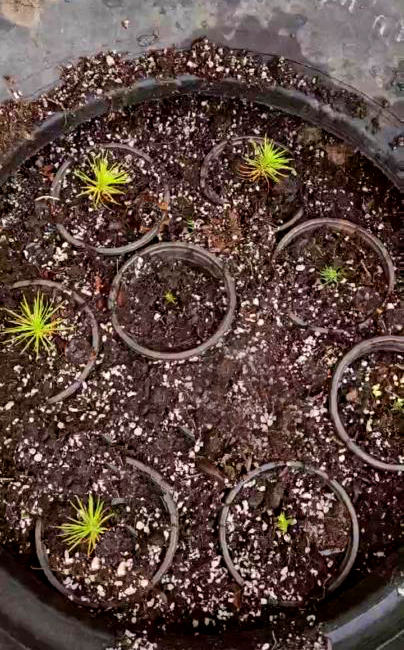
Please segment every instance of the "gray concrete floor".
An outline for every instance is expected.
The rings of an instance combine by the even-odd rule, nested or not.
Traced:
[[[220,43],[261,52],[278,54],[315,67],[377,100],[384,98],[397,116],[404,120],[404,0],[0,0],[0,101],[11,96],[13,88],[4,76],[13,78],[12,85],[26,96],[36,94],[58,80],[58,66],[82,55],[91,55],[101,50],[112,49],[138,54],[150,48],[159,48],[173,45],[183,47],[202,34]]]

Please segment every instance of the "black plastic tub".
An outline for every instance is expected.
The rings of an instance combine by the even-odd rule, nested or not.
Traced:
[[[298,116],[322,128],[345,141],[372,161],[398,188],[403,187],[403,167],[395,153],[393,144],[400,135],[398,120],[388,121],[380,131],[373,132],[366,121],[355,118],[299,91],[286,89],[279,86],[261,90],[233,78],[212,82],[187,73],[174,79],[157,80],[148,79],[137,82],[130,88],[115,90],[104,96],[94,99],[76,110],[55,113],[35,129],[0,161],[0,185],[25,161],[51,141],[71,131],[84,122],[122,107],[134,105],[147,101],[188,94],[233,98],[242,98]],[[113,645],[114,635],[106,625],[71,603],[36,577],[33,572],[23,569],[5,551],[0,549],[0,646],[4,650],[99,650]],[[319,621],[324,621],[330,649],[337,650],[398,650],[404,648],[404,552],[386,560],[382,573],[369,579],[346,592],[341,588],[319,607],[317,614]],[[167,636],[158,641],[158,650],[256,650],[263,647],[275,648],[270,627],[238,633],[225,634],[221,637],[205,636]]]
[[[132,106],[146,101],[157,100],[185,94],[196,94],[215,97],[243,99],[286,112],[315,124],[343,140],[363,154],[385,173],[388,178],[400,189],[404,189],[404,163],[395,152],[396,143],[402,133],[402,127],[397,119],[389,119],[384,128],[372,129],[370,116],[375,112],[375,106],[369,107],[369,116],[365,119],[353,117],[295,89],[286,89],[281,86],[274,86],[262,89],[238,79],[229,77],[219,81],[206,80],[192,74],[182,74],[175,78],[155,79],[151,78],[140,80],[129,88],[110,91],[104,96],[90,99],[88,103],[76,109],[56,112],[46,119],[27,137],[22,138],[20,142],[0,160],[0,185],[4,183],[9,174],[51,141],[71,131],[87,121],[123,107]],[[357,98],[366,104],[366,98],[361,96]],[[309,67],[308,74],[313,75]]]

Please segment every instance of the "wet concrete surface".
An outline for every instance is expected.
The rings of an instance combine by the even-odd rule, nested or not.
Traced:
[[[35,95],[58,81],[58,66],[76,60],[78,56],[94,54],[101,50],[114,49],[136,55],[148,49],[172,46],[187,47],[195,38],[205,35],[216,42],[234,47],[281,55],[317,68],[378,101],[385,100],[395,115],[404,120],[404,0],[0,0],[0,101],[10,97],[17,89],[25,96]]]

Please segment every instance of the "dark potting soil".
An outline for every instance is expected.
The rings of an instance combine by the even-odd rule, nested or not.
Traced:
[[[306,603],[312,598],[322,598],[328,585],[337,578],[342,560],[351,536],[351,521],[347,509],[336,497],[327,485],[318,477],[288,468],[284,468],[252,480],[240,491],[231,507],[227,523],[227,542],[234,565],[245,582],[244,593],[264,604],[270,600]],[[279,529],[279,519],[283,515],[289,522],[286,533]]]
[[[161,501],[162,493],[137,470],[126,470],[118,456],[118,465],[99,467],[92,474],[91,481],[105,507],[105,515],[113,514],[105,524],[107,531],[101,535],[94,551],[88,556],[86,544],[69,551],[59,527],[71,519],[77,519],[77,514],[71,503],[77,504],[76,495],[87,505],[88,494],[76,493],[64,496],[64,501],[51,502],[43,515],[43,541],[48,554],[50,568],[69,593],[80,602],[90,602],[99,607],[130,607],[142,602],[152,587],[150,581],[161,563],[169,535],[169,523]],[[159,597],[155,595],[157,609]]]
[[[228,202],[235,208],[243,211],[244,218],[252,218],[256,212],[275,225],[279,226],[292,217],[300,205],[299,201],[301,181],[296,171],[284,171],[285,176],[276,183],[262,179],[257,182],[252,182],[241,175],[246,163],[245,158],[254,158],[254,148],[250,140],[228,145],[212,161],[208,168],[207,184],[208,190],[213,190],[223,203]],[[295,165],[291,153],[285,152],[290,159],[289,165],[295,170]],[[276,143],[278,147],[282,147],[281,143]],[[298,160],[300,168],[302,162]]]
[[[203,269],[179,260],[174,261],[155,258],[139,257],[135,265],[128,270],[124,276],[118,296],[117,314],[120,325],[136,342],[154,350],[165,351],[181,351],[195,347],[212,336],[224,315],[226,307],[226,297],[224,285]]]
[[[118,247],[130,243],[139,238],[162,220],[163,213],[159,205],[163,204],[162,178],[153,170],[148,162],[134,153],[101,147],[93,147],[89,150],[80,149],[74,153],[73,159],[64,176],[60,198],[52,207],[55,220],[63,225],[73,237],[95,247]],[[75,171],[81,171],[93,180],[94,176],[91,166],[93,160],[92,155],[106,157],[109,166],[118,165],[120,171],[125,171],[128,175],[128,183],[115,186],[123,193],[113,195],[113,202],[106,200],[96,206],[89,196],[83,194],[85,182],[76,176]]]
[[[0,357],[2,385],[1,390],[3,407],[16,411],[20,409],[25,410],[38,404],[67,388],[80,374],[86,364],[95,354],[92,345],[92,330],[88,315],[75,301],[62,292],[42,286],[35,286],[18,289],[9,289],[3,285],[0,289],[0,334],[1,338]],[[61,328],[50,340],[51,346],[49,353],[42,345],[38,359],[33,348],[29,347],[24,351],[24,344],[15,343],[14,334],[7,334],[2,330],[15,326],[10,320],[15,318],[5,310],[10,310],[19,314],[22,301],[25,297],[31,309],[38,294],[43,296],[45,304],[53,307],[60,306],[54,317],[62,319]]]
[[[344,329],[356,323],[362,322],[380,306],[387,293],[387,281],[381,263],[381,259],[359,237],[325,228],[321,228],[312,233],[303,234],[295,240],[281,253],[277,268],[278,278],[285,289],[284,304],[294,314],[308,324],[339,329]],[[341,278],[335,283],[327,284],[321,275],[323,271],[331,268],[337,270]]]
[[[299,166],[300,198],[305,220],[323,216],[347,218],[379,236],[395,259],[398,254],[400,196],[369,162],[331,136],[292,117],[244,102],[183,98],[150,103],[94,121],[48,147],[21,168],[0,193],[0,282],[41,276],[65,282],[85,295],[99,322],[103,348],[83,389],[63,404],[5,408],[4,386],[0,386],[0,476],[11,480],[0,482],[0,541],[32,566],[31,536],[36,516],[41,513],[42,498],[66,493],[66,482],[73,473],[69,494],[87,495],[93,487],[94,464],[121,450],[156,468],[173,487],[180,514],[180,540],[173,564],[158,586],[167,599],[163,612],[147,598],[141,609],[118,613],[117,622],[137,633],[146,629],[156,636],[167,632],[240,631],[257,622],[270,621],[277,638],[295,632],[315,623],[315,610],[308,608],[302,613],[283,611],[242,592],[229,574],[219,551],[217,522],[225,490],[251,469],[271,460],[301,460],[322,469],[345,486],[357,509],[361,532],[359,556],[347,582],[351,583],[374,571],[399,544],[404,498],[402,479],[397,474],[381,473],[363,464],[342,445],[333,428],[327,405],[330,377],[337,361],[355,342],[382,332],[403,331],[399,320],[390,318],[404,308],[397,295],[390,295],[382,313],[372,318],[363,330],[354,324],[343,338],[338,333],[318,334],[296,326],[288,318],[287,285],[274,276],[271,256],[277,240],[268,214],[249,213],[247,202],[239,207],[215,206],[203,197],[199,184],[200,163],[208,152],[222,138],[255,133],[283,142],[304,165]],[[219,345],[198,359],[177,363],[149,362],[130,351],[113,331],[106,301],[118,260],[99,257],[88,251],[76,250],[58,238],[51,213],[33,211],[34,198],[49,194],[52,175],[71,152],[109,139],[116,141],[132,143],[149,154],[168,179],[170,196],[166,223],[160,234],[160,240],[190,242],[216,253],[228,267],[235,281],[238,304],[232,329]]]
[[[397,464],[404,464],[404,355],[385,353],[376,353],[359,359],[350,366],[345,373],[339,391],[339,412],[345,428],[349,436],[365,451],[382,461]]]

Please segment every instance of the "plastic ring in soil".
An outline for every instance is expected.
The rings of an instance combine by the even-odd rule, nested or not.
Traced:
[[[348,367],[357,359],[371,354],[375,352],[394,352],[404,354],[404,337],[396,336],[380,336],[360,342],[351,349],[339,362],[335,370],[332,381],[329,400],[329,404],[330,414],[339,437],[344,442],[348,449],[363,461],[376,469],[397,472],[404,471],[404,464],[392,464],[381,461],[364,451],[348,436],[339,414],[338,403],[338,392],[344,374]]]
[[[282,238],[275,249],[273,256],[273,263],[275,264],[277,258],[293,240],[299,238],[302,234],[309,233],[324,227],[337,232],[344,232],[350,235],[357,235],[367,246],[373,250],[379,258],[382,266],[386,282],[386,290],[384,298],[377,308],[383,304],[390,293],[394,290],[395,280],[395,274],[393,262],[387,250],[380,240],[367,230],[353,223],[342,219],[320,218],[307,221],[295,227]],[[293,312],[289,312],[290,319],[296,324],[300,326],[309,328],[317,332],[326,334],[332,330],[318,325],[306,322]],[[369,318],[376,310],[366,313],[366,318],[358,325],[363,327],[367,322]],[[344,334],[345,330],[333,330]]]
[[[200,171],[200,182],[201,190],[212,203],[219,205],[224,204],[225,200],[209,186],[208,179],[209,169],[213,160],[217,158],[223,151],[227,145],[236,145],[245,141],[262,144],[264,143],[264,138],[252,135],[250,136],[240,136],[223,140],[216,144],[208,153],[203,160]],[[280,232],[286,230],[291,227],[300,220],[303,215],[303,208],[299,207],[294,213],[292,217],[282,224],[274,229],[274,232]],[[292,152],[285,146],[278,142],[274,141],[276,146],[286,150],[292,156]]]
[[[76,392],[84,383],[91,371],[95,363],[99,350],[100,339],[97,321],[93,313],[84,300],[78,293],[65,287],[59,283],[46,280],[33,280],[31,281],[18,281],[10,286],[11,290],[34,286],[42,286],[48,288],[54,289],[64,294],[75,301],[88,317],[91,325],[91,332],[92,338],[91,342],[92,348],[92,353],[85,366],[79,375],[70,386],[49,398],[47,402],[51,404],[62,401]]]
[[[113,281],[109,298],[109,308],[112,312],[112,323],[116,332],[127,345],[139,354],[154,360],[182,360],[201,355],[213,346],[217,344],[230,327],[233,320],[236,304],[236,296],[234,282],[227,270],[215,256],[209,252],[192,244],[175,242],[168,242],[153,245],[134,255],[123,265]],[[206,341],[193,348],[178,352],[164,352],[148,348],[137,343],[119,324],[116,312],[118,294],[124,274],[133,267],[138,259],[143,257],[155,258],[159,257],[170,260],[181,260],[202,268],[207,271],[214,277],[222,280],[225,286],[227,301],[226,313],[214,334]]]
[[[162,499],[167,511],[170,522],[170,536],[168,546],[166,550],[164,558],[159,568],[149,581],[147,588],[142,592],[144,596],[157,585],[163,576],[171,566],[178,545],[179,531],[179,523],[178,510],[172,495],[172,490],[168,484],[156,470],[131,457],[126,457],[125,462],[147,476],[162,492]],[[35,529],[35,543],[37,556],[41,567],[48,580],[54,588],[67,598],[80,605],[97,609],[110,609],[124,606],[126,604],[122,601],[106,602],[107,603],[86,601],[81,599],[63,585],[56,576],[50,567],[48,556],[43,540],[43,523],[41,518],[37,518]]]
[[[60,223],[56,223],[56,229],[63,239],[76,248],[84,248],[92,251],[98,254],[108,256],[117,256],[132,252],[146,246],[158,235],[162,222],[166,216],[163,212],[161,219],[150,230],[135,241],[119,247],[96,247],[86,243],[86,242],[71,235],[67,229]],[[122,151],[144,160],[152,166],[153,160],[144,152],[134,147],[120,143],[102,143],[97,145],[97,149],[106,149]],[[54,177],[50,193],[53,198],[59,200],[61,191],[66,174],[73,161],[72,158],[68,158],[61,166]],[[95,148],[90,146],[89,151]],[[166,195],[165,199],[168,203],[168,198]]]
[[[322,471],[306,465],[299,461],[281,461],[267,463],[250,472],[238,483],[232,489],[227,496],[221,511],[219,522],[219,539],[224,560],[231,575],[241,588],[247,583],[237,570],[231,558],[226,536],[226,525],[231,506],[235,498],[245,485],[255,478],[285,467],[302,471],[319,477],[345,507],[349,514],[351,521],[351,536],[343,558],[338,576],[325,588],[325,595],[334,591],[341,585],[348,575],[356,559],[359,546],[359,526],[355,509],[348,495],[342,486],[336,481],[330,478]],[[284,601],[268,598],[270,604],[283,607],[304,607],[308,602],[300,601]]]

